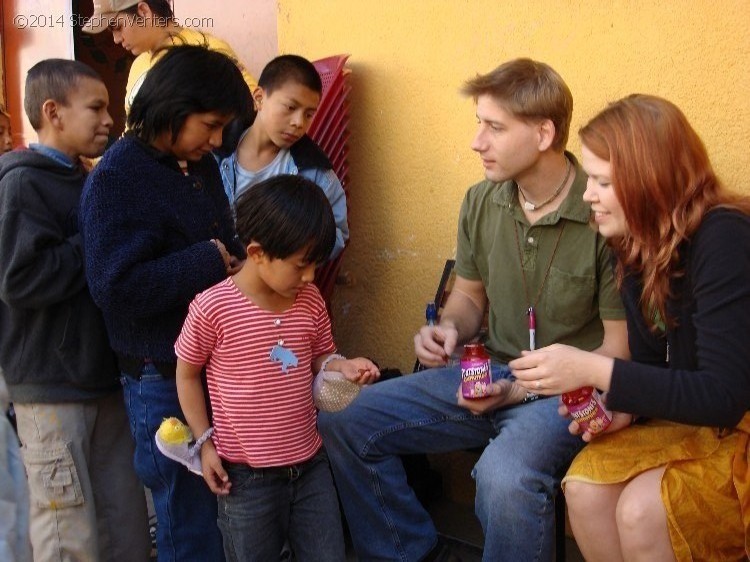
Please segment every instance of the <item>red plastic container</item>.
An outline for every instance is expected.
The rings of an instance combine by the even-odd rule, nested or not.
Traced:
[[[566,406],[570,414],[578,423],[582,430],[587,431],[592,434],[600,433],[608,427],[612,420],[612,415],[610,411],[606,409],[597,390],[592,387],[583,387],[573,391],[561,394],[562,401]]]
[[[464,353],[460,360],[462,380],[462,394],[464,398],[471,399],[481,398],[487,395],[491,380],[490,358],[485,349],[483,344],[479,343],[477,344],[468,344],[464,346]]]

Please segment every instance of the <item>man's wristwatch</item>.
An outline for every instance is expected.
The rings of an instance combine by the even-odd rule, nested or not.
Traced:
[[[527,393],[525,397],[520,403],[520,404],[524,404],[535,401],[536,400],[540,398],[540,395],[532,392],[531,391],[527,391]]]

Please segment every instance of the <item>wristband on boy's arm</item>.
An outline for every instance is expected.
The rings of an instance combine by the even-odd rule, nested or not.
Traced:
[[[213,435],[214,429],[213,427],[209,427],[195,442],[193,446],[190,449],[191,455],[194,455],[200,453],[201,448],[204,443]]]
[[[332,353],[334,354],[329,355],[323,362],[320,369],[321,372],[326,371],[328,365],[331,361],[339,359],[342,360],[347,360],[345,359],[347,358],[342,355],[336,353]]]

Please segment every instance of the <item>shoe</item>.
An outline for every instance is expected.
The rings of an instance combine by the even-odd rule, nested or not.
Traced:
[[[202,476],[201,461],[199,451],[191,444],[194,443],[192,434],[189,428],[177,418],[172,417],[164,420],[157,431],[155,437],[155,441],[158,449],[167,457],[186,466],[192,473]]]

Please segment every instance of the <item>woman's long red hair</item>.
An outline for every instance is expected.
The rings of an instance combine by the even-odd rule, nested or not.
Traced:
[[[612,103],[579,131],[582,143],[598,157],[611,162],[611,181],[627,222],[627,233],[611,241],[617,260],[616,277],[620,284],[626,271],[641,275],[643,286],[641,306],[645,318],[655,330],[654,312],[658,313],[668,326],[674,326],[666,311],[672,280],[684,274],[678,267],[678,248],[681,242],[691,237],[708,211],[718,206],[732,207],[750,215],[750,199],[725,191],[713,170],[704,145],[681,111],[669,101],[653,96],[636,94]]]

